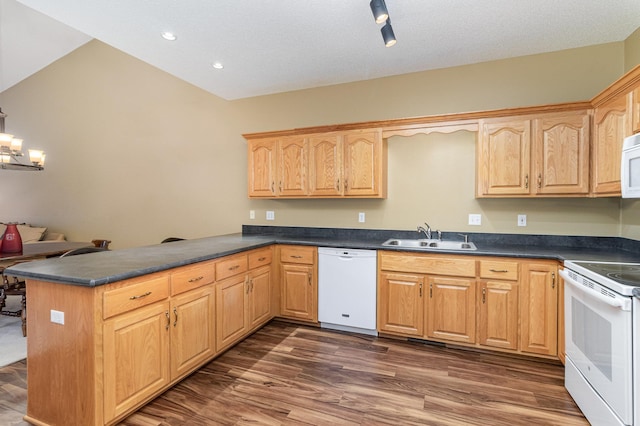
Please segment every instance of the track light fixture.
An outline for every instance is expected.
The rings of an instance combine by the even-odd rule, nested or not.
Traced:
[[[387,20],[389,16],[384,0],[371,0],[370,5],[374,18],[377,24],[381,24]]]
[[[396,44],[396,39],[391,24],[390,19],[386,5],[384,0],[371,0],[370,5],[373,15],[377,24],[386,23],[381,29],[382,36],[386,47],[390,47]]]
[[[390,19],[387,19],[385,24],[381,29],[382,36],[386,47],[390,47],[396,44],[396,40],[395,35],[393,29],[391,25]]]

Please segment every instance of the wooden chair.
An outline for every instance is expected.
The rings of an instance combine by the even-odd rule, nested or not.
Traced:
[[[22,323],[22,333],[26,338],[26,286],[25,281],[22,281],[15,277],[8,276],[3,274],[4,269],[0,270],[2,281],[0,288],[0,314],[6,316],[21,317]],[[6,296],[15,296],[21,296],[21,309],[16,311],[4,310],[6,303]]]

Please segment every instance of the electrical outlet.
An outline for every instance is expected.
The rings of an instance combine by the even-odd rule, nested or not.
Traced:
[[[523,214],[521,214],[517,216],[517,225],[521,227],[523,227],[527,226],[527,216]]]
[[[469,214],[468,223],[470,225],[478,226],[481,225],[481,215],[479,214]]]
[[[275,212],[273,211],[266,211],[266,220],[275,220]]]
[[[363,212],[359,212],[358,217],[359,224],[360,223],[365,223],[365,213]]]
[[[50,319],[52,323],[56,323],[59,324],[64,325],[64,312],[55,310],[50,310]]]
[[[251,220],[255,219],[256,215],[255,214],[255,210],[250,210],[249,215],[249,219],[251,219]]]

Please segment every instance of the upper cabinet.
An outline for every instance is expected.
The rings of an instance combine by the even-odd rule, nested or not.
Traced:
[[[632,93],[622,96],[616,97],[605,103],[596,107],[594,111],[594,126],[592,164],[592,180],[593,194],[601,196],[621,196],[620,173],[620,165],[623,139],[631,133],[631,109],[630,102]]]
[[[589,114],[587,110],[562,113],[541,114],[534,116],[512,117],[481,120],[479,126],[477,160],[477,197],[573,196],[583,196],[589,194]]]
[[[248,190],[250,198],[292,198],[307,197],[330,198],[350,197],[369,198],[386,198],[386,142],[382,139],[381,130],[359,130],[321,134],[298,135],[269,139],[248,139]]]

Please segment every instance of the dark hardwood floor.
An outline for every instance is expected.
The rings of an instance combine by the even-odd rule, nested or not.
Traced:
[[[145,406],[122,422],[120,426],[187,425],[282,425],[336,424],[355,425],[390,424],[398,425],[589,425],[563,386],[563,368],[560,364],[428,345],[418,343],[335,332],[274,321]],[[26,408],[26,366],[25,361],[0,369],[0,425],[27,425],[20,419]]]

